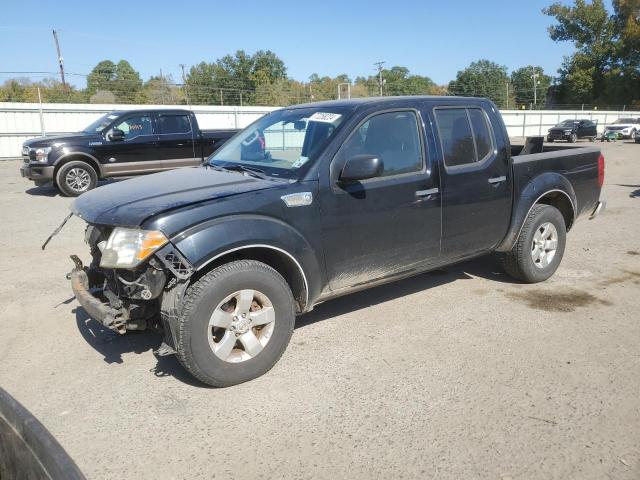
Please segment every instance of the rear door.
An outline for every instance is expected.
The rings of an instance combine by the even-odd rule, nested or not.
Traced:
[[[201,161],[195,140],[196,134],[189,115],[187,112],[176,112],[174,113],[159,113],[157,116],[157,122],[159,137],[159,148],[164,169],[174,168],[199,165]]]
[[[125,175],[157,170],[161,169],[156,133],[154,129],[152,115],[148,113],[132,113],[117,121],[105,135],[106,141],[100,145],[94,147],[106,175]],[[111,141],[109,132],[115,129],[124,131],[124,140]]]
[[[440,246],[440,213],[439,180],[427,160],[422,121],[419,113],[412,109],[398,109],[384,112],[376,112],[362,120],[349,136],[331,162],[330,175],[321,176],[321,201],[323,240],[328,278],[331,289],[335,291],[368,283],[377,279],[389,277],[438,259]],[[339,182],[339,174],[346,160],[360,154],[376,155],[383,160],[384,168],[383,176],[346,184]]]
[[[441,171],[442,208],[442,256],[448,258],[459,258],[492,249],[502,240],[509,226],[512,201],[512,182],[509,158],[503,133],[492,128],[492,124],[500,125],[495,110],[471,104],[448,107],[437,107],[431,110],[434,121],[438,147],[443,167]]]

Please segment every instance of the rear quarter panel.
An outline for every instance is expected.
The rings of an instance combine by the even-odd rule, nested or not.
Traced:
[[[601,189],[598,184],[598,159],[600,155],[600,149],[593,147],[577,147],[567,146],[550,148],[545,146],[548,151],[542,153],[525,155],[513,157],[514,183],[514,191],[515,199],[510,230],[498,250],[503,251],[510,250],[518,235],[522,225],[528,213],[537,200],[547,193],[558,190],[565,193],[570,199],[574,210],[574,221],[579,217],[591,211],[600,196]]]

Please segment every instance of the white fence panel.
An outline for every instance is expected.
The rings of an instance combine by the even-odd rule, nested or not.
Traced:
[[[0,103],[0,159],[16,158],[20,156],[21,145],[25,140],[46,134],[51,135],[79,131],[105,113],[116,110],[143,108],[187,108],[183,106],[153,105],[63,104],[8,103]],[[584,118],[597,122],[599,134],[603,125],[623,116],[640,117],[640,111],[568,111],[504,110],[501,111],[509,136],[516,137],[535,135],[545,135],[548,129],[562,120]],[[202,129],[242,128],[277,107],[198,106],[192,108]],[[295,145],[301,141],[299,132],[291,131],[269,132],[269,140],[276,145],[288,146]]]
[[[75,132],[81,130],[105,113],[117,110],[177,108],[189,108],[185,106],[153,105],[60,104],[43,104],[40,112],[40,104],[24,103],[0,103],[0,159],[20,158],[21,146],[25,140],[46,134],[51,135]],[[276,107],[194,106],[193,110],[202,129],[225,129],[242,128],[269,112]]]

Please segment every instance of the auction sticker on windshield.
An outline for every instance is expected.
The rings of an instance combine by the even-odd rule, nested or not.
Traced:
[[[312,121],[328,123],[334,123],[341,118],[341,114],[324,112],[316,112],[309,117],[309,121]]]

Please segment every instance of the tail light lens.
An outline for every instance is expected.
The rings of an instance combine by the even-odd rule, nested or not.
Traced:
[[[599,187],[602,187],[604,183],[605,165],[605,160],[603,155],[601,154],[598,159],[598,183]]]

